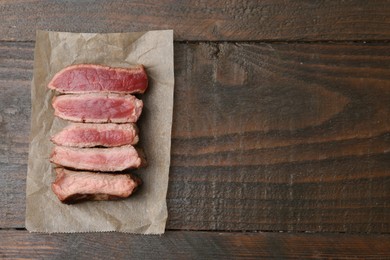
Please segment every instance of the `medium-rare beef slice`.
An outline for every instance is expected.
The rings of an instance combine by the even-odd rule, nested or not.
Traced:
[[[130,68],[117,68],[98,65],[86,64],[80,64],[78,65],[73,65],[65,68],[57,73],[52,79],[48,85],[49,88],[56,90],[62,93],[86,93],[99,92],[122,93],[144,93],[148,86],[148,79],[144,67],[140,65]]]
[[[141,179],[129,174],[112,174],[106,173],[82,172],[74,171],[62,168],[56,168],[55,170],[57,174],[56,178],[52,185],[52,189],[61,202],[68,204],[72,204],[78,202],[89,200],[113,200],[126,198],[133,194],[135,191],[142,183]]]
[[[57,116],[63,119],[78,122],[103,123],[113,122],[114,123],[133,123],[137,121],[142,111],[143,106],[143,102],[132,95],[106,94],[92,93],[94,94],[68,95],[61,95],[54,98],[52,102],[55,116]]]
[[[102,171],[121,171],[126,169],[137,168],[146,165],[146,162],[143,154],[141,150],[136,150],[131,144],[126,146],[107,148],[75,148],[60,146],[55,146],[49,160],[55,164],[79,170]]]
[[[125,145],[135,145],[138,141],[138,129],[136,125],[132,123],[122,124],[112,124],[110,123],[104,124],[73,123],[72,123],[51,138],[52,142],[58,145],[73,147],[93,147],[98,146],[109,147],[113,147]]]

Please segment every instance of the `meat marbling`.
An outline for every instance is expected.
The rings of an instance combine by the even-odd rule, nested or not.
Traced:
[[[135,191],[142,183],[141,179],[129,174],[111,174],[107,173],[81,172],[74,171],[62,168],[56,168],[55,170],[57,174],[56,178],[52,185],[52,189],[61,202],[68,204],[72,204],[78,202],[89,200],[113,200],[126,198],[133,194]]]
[[[144,67],[140,65],[130,68],[118,68],[89,64],[79,64],[70,66],[63,69],[56,74],[49,83],[48,87],[63,93],[84,93],[99,92],[122,93],[144,93],[148,86],[148,79]]]
[[[138,129],[136,125],[132,123],[122,124],[112,124],[110,123],[104,124],[73,123],[72,123],[51,138],[52,142],[58,145],[73,147],[93,147],[98,146],[109,147],[113,147],[125,145],[135,145],[138,141]]]
[[[132,95],[107,94],[93,93],[92,94],[70,95],[61,95],[54,98],[52,102],[55,115],[63,119],[78,122],[105,123],[109,122],[120,123],[136,122],[141,114],[143,106],[143,102]]]

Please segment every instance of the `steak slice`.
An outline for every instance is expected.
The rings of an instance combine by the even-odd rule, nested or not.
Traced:
[[[55,146],[51,155],[50,160],[51,162],[62,166],[80,170],[103,171],[120,171],[132,168],[138,168],[145,165],[145,160],[141,151],[137,151],[132,145],[110,148],[75,148],[60,146]]]
[[[60,132],[51,138],[52,142],[58,145],[73,147],[96,147],[94,146],[112,147],[126,145],[135,145],[138,141],[138,129],[136,125],[132,123],[122,124],[98,124],[76,123],[72,123],[66,127]]]
[[[98,65],[87,64],[71,65],[63,69],[56,74],[49,83],[48,87],[62,93],[84,93],[99,92],[122,93],[144,93],[148,86],[148,77],[142,64],[131,68],[116,68]]]
[[[52,184],[52,189],[61,202],[69,204],[90,200],[114,200],[127,198],[134,193],[137,188],[142,184],[142,180],[129,174],[113,174],[105,173],[83,172],[79,172],[61,168],[55,168],[57,175],[55,180]]]
[[[78,122],[107,123],[108,122],[119,123],[136,122],[141,114],[143,106],[143,102],[132,95],[104,94],[92,93],[94,94],[68,95],[62,95],[54,98],[52,104],[55,111],[54,114],[63,119]]]

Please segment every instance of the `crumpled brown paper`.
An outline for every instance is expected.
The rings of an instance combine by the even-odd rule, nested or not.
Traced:
[[[34,60],[34,71],[32,85],[32,120],[26,191],[26,228],[32,232],[91,232],[114,231],[147,234],[160,234],[164,233],[167,216],[166,199],[169,172],[174,84],[173,51],[173,30],[131,33],[113,33],[109,34],[53,32],[37,31]],[[86,63],[126,67],[137,64],[144,64],[149,78],[149,88],[141,98],[144,102],[143,113],[138,123],[140,130],[140,141],[138,146],[143,148],[147,156],[148,167],[135,171],[143,180],[144,184],[135,194],[126,200],[89,202],[72,205],[63,205],[53,193],[50,187],[55,178],[54,166],[49,162],[49,156],[53,146],[49,139],[54,134],[60,131],[68,122],[54,117],[51,101],[55,93],[47,88],[48,83],[55,73],[68,65]]]

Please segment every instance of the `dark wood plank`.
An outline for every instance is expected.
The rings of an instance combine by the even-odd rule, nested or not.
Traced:
[[[30,124],[31,100],[30,91],[30,82],[32,79],[33,55],[33,43],[1,43],[0,48],[0,153],[0,227],[16,227],[24,226],[25,198],[25,182],[26,176],[29,138]]]
[[[390,44],[230,44],[175,44],[175,100],[172,151],[172,163],[168,195],[168,229],[218,230],[280,230],[303,231],[383,232],[390,232],[389,192],[390,188],[390,82]],[[29,88],[32,65],[32,44],[18,43],[0,43],[1,66],[0,97],[2,121],[0,127],[0,139],[6,140],[0,151],[0,203],[1,207],[0,227],[24,227],[24,197],[30,109]]]
[[[118,233],[54,234],[35,234],[24,231],[0,231],[1,241],[0,246],[0,258],[47,259],[104,259],[128,259],[132,258],[141,259],[232,259],[243,258],[247,259],[262,258],[269,259],[273,258],[282,259],[292,258],[297,259],[316,259],[320,258],[333,259],[343,259],[347,258],[362,259],[384,259],[390,256],[390,235],[306,234],[270,233],[231,233],[172,231],[160,236],[147,236]]]
[[[333,1],[311,1],[277,0],[255,1],[248,0],[242,1],[227,0],[213,1],[182,1],[178,0],[148,1],[74,1],[70,2],[58,1],[5,0],[0,2],[0,40],[15,41],[30,41],[35,39],[35,29],[81,32],[116,32],[137,31],[161,29],[175,29],[175,40],[207,40],[228,41],[302,40],[306,41],[329,40],[390,40],[390,4],[388,0],[370,1],[363,0]]]
[[[390,188],[390,73],[390,50],[388,44],[352,44],[348,45],[316,44],[196,44],[192,45],[178,45],[175,50],[176,84],[172,153],[172,167],[168,197],[170,218],[168,228],[246,230],[287,230],[385,232],[390,232],[389,192]]]

